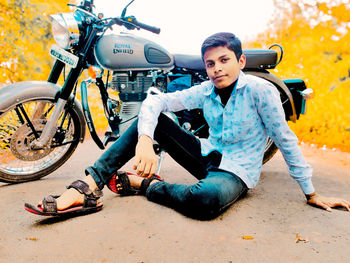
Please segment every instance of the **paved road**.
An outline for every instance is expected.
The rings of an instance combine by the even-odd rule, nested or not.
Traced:
[[[149,202],[143,197],[118,197],[105,190],[104,209],[99,213],[67,219],[45,218],[27,213],[23,208],[24,202],[34,202],[49,194],[60,193],[68,183],[77,178],[83,178],[83,169],[92,162],[102,153],[90,141],[86,141],[66,164],[48,177],[38,181],[15,185],[0,184],[0,262],[148,262],[350,262],[350,214],[342,210],[335,210],[331,213],[306,205],[303,195],[297,184],[289,177],[282,157],[279,153],[264,167],[261,180],[256,188],[248,192],[247,197],[237,203],[221,216],[211,221],[199,221],[188,218],[168,208]],[[314,184],[320,193],[338,196],[350,200],[350,155],[328,151],[324,151],[303,147],[303,151],[307,159],[314,168]],[[167,181],[190,184],[195,181],[167,155],[163,170],[163,176]],[[301,240],[295,243],[297,234]],[[244,235],[254,239],[243,239]]]

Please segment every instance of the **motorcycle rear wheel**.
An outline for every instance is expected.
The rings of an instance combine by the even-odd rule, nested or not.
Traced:
[[[52,100],[33,99],[33,100],[18,104],[7,111],[0,115],[0,181],[10,183],[17,183],[36,180],[49,174],[64,164],[75,150],[79,142],[81,125],[77,114],[74,107],[66,110],[58,120],[56,133],[54,137],[47,148],[35,149],[31,146],[31,142],[35,140],[35,136],[40,136],[43,128],[50,116],[56,103]]]
[[[271,138],[269,137],[267,141],[267,143],[265,147],[263,160],[263,164],[264,164],[270,160],[275,154],[278,150],[277,146],[275,144]]]

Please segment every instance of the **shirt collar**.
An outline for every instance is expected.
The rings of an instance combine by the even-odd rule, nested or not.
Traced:
[[[246,75],[241,71],[240,71],[238,79],[236,86],[236,89],[239,89],[244,87],[247,83]],[[204,95],[212,98],[216,98],[218,96],[215,92],[215,88],[214,84],[210,81],[209,82],[208,88],[204,93]]]

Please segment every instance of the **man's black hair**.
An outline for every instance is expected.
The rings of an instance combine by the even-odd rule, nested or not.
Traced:
[[[215,34],[214,34],[205,39],[202,45],[201,50],[202,59],[204,59],[204,55],[207,50],[214,47],[218,47],[221,46],[226,47],[234,52],[238,61],[242,54],[242,50],[241,41],[232,33],[224,32],[220,32]]]

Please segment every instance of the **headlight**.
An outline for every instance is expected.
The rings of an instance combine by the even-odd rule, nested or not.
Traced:
[[[78,43],[80,35],[78,23],[75,13],[59,13],[61,14],[50,15],[49,18],[51,20],[52,24],[52,30],[53,36],[56,42],[61,48],[68,49],[72,48],[72,46]]]

